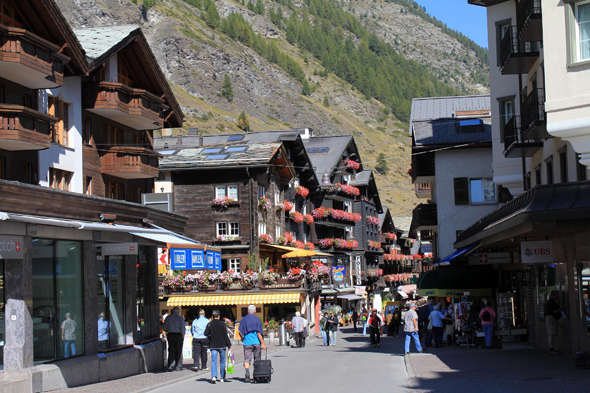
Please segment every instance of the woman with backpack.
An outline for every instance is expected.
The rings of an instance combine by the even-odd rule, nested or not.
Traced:
[[[489,300],[485,302],[486,306],[480,311],[479,316],[481,320],[483,330],[485,335],[486,345],[487,349],[492,349],[492,343],[493,333],[494,321],[496,317],[496,313],[491,306],[491,301]]]

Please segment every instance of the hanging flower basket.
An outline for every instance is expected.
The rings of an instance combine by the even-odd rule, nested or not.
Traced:
[[[300,223],[304,222],[304,215],[296,211],[293,211],[289,213],[289,217],[296,223]]]
[[[294,203],[289,201],[284,201],[284,205],[285,211],[289,211],[293,210],[294,206]]]
[[[369,240],[368,241],[368,248],[371,249],[380,249],[381,247],[381,243],[377,241]]]
[[[271,235],[265,234],[261,234],[259,237],[259,241],[262,242],[271,244],[273,243],[273,239]]]
[[[379,225],[381,221],[378,217],[374,216],[367,216],[367,221],[369,224],[378,225]]]
[[[280,212],[284,210],[285,208],[284,204],[280,203],[277,203],[275,206],[275,210],[278,212]]]
[[[293,235],[290,233],[286,232],[283,236],[280,236],[277,240],[277,244],[282,245],[288,245],[293,242]]]
[[[305,188],[307,187],[300,186],[296,186],[295,189],[295,195],[305,198],[309,195],[309,189]]]
[[[352,186],[348,185],[344,185],[340,183],[336,183],[335,185],[326,189],[326,193],[331,194],[339,194],[345,196],[351,197],[358,196],[360,195],[360,191],[359,188]]]
[[[385,239],[389,241],[396,241],[397,239],[397,238],[396,234],[388,232],[386,233],[384,233]]]
[[[264,197],[260,197],[258,203],[259,208],[264,211],[268,211],[270,210],[272,206],[270,201],[268,198]]]
[[[314,219],[312,215],[310,214],[304,214],[303,216],[303,220],[306,224],[311,225],[314,223]]]
[[[347,169],[358,170],[360,169],[360,165],[359,163],[355,161],[350,159],[346,159],[345,162]]]

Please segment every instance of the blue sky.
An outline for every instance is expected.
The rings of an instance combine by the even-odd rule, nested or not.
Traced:
[[[487,48],[487,29],[486,8],[468,4],[468,0],[413,0],[422,6],[426,7],[426,12],[446,24],[450,28],[458,31],[470,38],[480,46]]]

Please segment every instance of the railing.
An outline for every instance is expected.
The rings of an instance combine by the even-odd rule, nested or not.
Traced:
[[[510,26],[506,32],[502,40],[500,50],[501,70],[505,69],[511,57],[532,55],[538,55],[540,48],[540,42],[536,41],[530,42],[524,42],[519,40],[517,34],[517,26]]]
[[[414,209],[413,214],[413,220],[417,225],[412,224],[413,227],[435,226],[438,225],[437,212],[437,204],[420,204]]]
[[[544,89],[538,88],[530,93],[523,101],[521,105],[521,122],[523,133],[525,135],[538,125],[546,124],[546,116],[544,106],[545,99],[544,94]]]
[[[519,123],[520,119],[516,116],[512,116],[507,122],[504,126],[504,139],[505,153],[514,143],[521,142],[520,132],[519,131],[520,125]]]
[[[133,168],[132,172],[144,175],[140,177],[156,177],[158,174],[158,154],[149,149],[138,147],[112,147],[106,154],[101,157],[101,172],[115,175],[118,173],[126,172]]]
[[[531,19],[536,18],[540,18],[542,13],[541,4],[541,0],[520,0],[517,4],[517,18],[518,36],[522,37],[524,31],[527,27]]]
[[[412,180],[415,181],[417,177],[426,176],[435,176],[435,162],[434,153],[425,153],[423,154],[417,154],[412,157],[412,170],[411,174],[412,176]]]
[[[31,143],[48,149],[50,145],[50,131],[51,123],[58,121],[55,117],[47,115],[26,107],[7,104],[0,104],[0,141],[5,140],[10,140]]]

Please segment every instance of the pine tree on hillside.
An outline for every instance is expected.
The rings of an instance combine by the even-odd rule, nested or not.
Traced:
[[[241,129],[245,132],[249,132],[250,130],[250,125],[248,117],[243,110],[238,117],[237,127]]]
[[[311,89],[309,84],[307,80],[305,78],[302,83],[302,89],[301,94],[305,95],[306,96],[310,96],[311,94]]]
[[[323,101],[323,105],[326,107],[329,107],[330,105],[329,101],[327,96],[325,96]]]
[[[389,171],[389,167],[384,153],[380,153],[377,159],[377,165],[375,166],[375,170],[379,173],[383,175],[386,175]]]
[[[220,17],[217,10],[215,3],[211,0],[205,0],[205,6],[204,4],[205,13],[204,20],[208,27],[212,29],[216,29],[219,25],[220,21]]]
[[[253,12],[254,12],[255,8],[254,5],[251,0],[249,0],[247,4],[247,9]]]
[[[265,8],[262,0],[257,0],[254,10],[257,14],[264,15],[265,11]]]
[[[299,30],[298,21],[295,15],[295,13],[292,13],[287,25],[286,40],[287,38],[288,42],[294,45],[298,40],[299,38]]]
[[[221,95],[226,98],[227,101],[231,103],[233,100],[234,96],[233,89],[230,77],[227,73],[226,75],[225,73],[224,80],[221,91]]]

